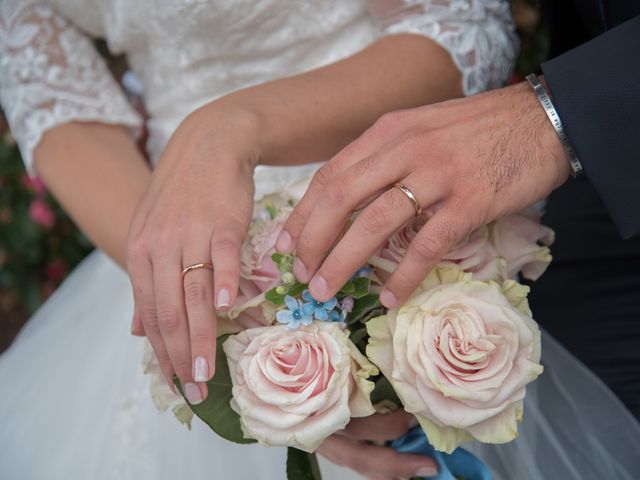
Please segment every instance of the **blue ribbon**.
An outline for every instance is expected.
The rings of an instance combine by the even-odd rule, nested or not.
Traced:
[[[424,432],[418,425],[410,430],[403,436],[387,444],[401,453],[419,454],[431,457],[438,463],[438,475],[424,478],[430,480],[456,480],[461,478],[465,480],[492,480],[492,476],[487,466],[470,452],[462,448],[458,448],[449,454],[435,450],[428,441]]]

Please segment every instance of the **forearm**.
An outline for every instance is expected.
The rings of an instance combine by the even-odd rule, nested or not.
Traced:
[[[281,164],[306,163],[328,159],[370,126],[384,113],[395,110],[414,107],[462,96],[461,74],[454,64],[448,52],[431,40],[417,35],[406,34],[382,38],[362,51],[341,61],[312,71],[242,90],[219,100],[217,105],[224,109],[243,109],[256,115],[261,126],[260,150],[257,154],[258,162],[265,164]]]
[[[91,241],[124,267],[126,238],[133,213],[148,184],[150,177],[150,169],[128,134],[122,127],[93,123],[68,123],[49,130],[44,136],[34,153],[35,169],[52,193]]]

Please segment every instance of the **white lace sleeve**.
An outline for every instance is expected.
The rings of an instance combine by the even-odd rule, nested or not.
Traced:
[[[56,13],[47,4],[26,0],[1,0],[0,5],[0,100],[11,129],[17,141],[27,169],[32,174],[32,153],[45,131],[57,125],[72,121],[92,121],[136,127],[141,125],[141,118],[129,104],[88,37]]]
[[[450,53],[454,62],[462,74],[464,93],[469,95],[500,86],[507,80],[512,70],[518,50],[518,41],[511,15],[509,2],[505,0],[369,0],[369,10],[378,23],[383,35],[406,33],[420,34],[431,38]]]

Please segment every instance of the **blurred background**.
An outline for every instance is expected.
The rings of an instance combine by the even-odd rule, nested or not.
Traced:
[[[82,259],[92,250],[91,244],[75,226],[37,178],[31,178],[26,174],[16,145],[4,117],[0,110],[0,352],[6,349],[30,315],[54,292],[56,288]],[[512,0],[512,10],[521,39],[521,49],[512,83],[522,81],[525,75],[533,71],[546,56],[548,39],[546,27],[540,17],[535,0]],[[115,78],[121,79],[126,69],[126,61],[121,57],[110,57],[104,44],[98,43],[99,49],[107,59]]]

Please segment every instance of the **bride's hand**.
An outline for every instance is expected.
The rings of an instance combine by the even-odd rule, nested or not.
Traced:
[[[458,100],[388,114],[318,171],[305,195],[291,214],[277,242],[278,250],[287,253],[296,249],[297,255],[294,272],[300,281],[307,282],[315,299],[322,300],[330,299],[348,279],[395,232],[417,213],[410,193],[430,218],[412,242],[404,258],[380,294],[381,303],[390,308],[401,305],[442,257],[466,235],[478,227],[504,215],[523,209],[545,197],[569,177],[570,166],[554,130],[530,87],[525,83]],[[336,241],[354,211],[363,209],[344,237]],[[409,195],[398,188],[389,188],[400,181],[410,190]]]
[[[153,174],[150,185],[138,207],[130,227],[127,249],[127,267],[133,287],[135,305],[132,329],[134,334],[146,334],[153,347],[169,385],[174,372],[180,380],[188,400],[194,405],[207,397],[206,382],[215,374],[216,310],[226,309],[235,302],[239,278],[239,251],[251,219],[254,193],[253,170],[259,156],[257,145],[260,134],[257,118],[247,111],[219,106],[213,102],[195,111],[182,122],[168,143]],[[182,277],[183,268],[199,263],[211,263],[215,271],[204,268],[191,270]]]
[[[382,442],[397,439],[406,433],[412,425],[413,416],[401,410],[387,415],[375,414],[369,417],[359,418],[353,418],[345,429],[327,438],[317,451],[332,462],[351,469],[363,475],[370,480],[393,480],[398,478],[429,477],[437,474],[437,466],[433,459],[420,455],[399,453],[391,448],[372,444],[371,442]]]

